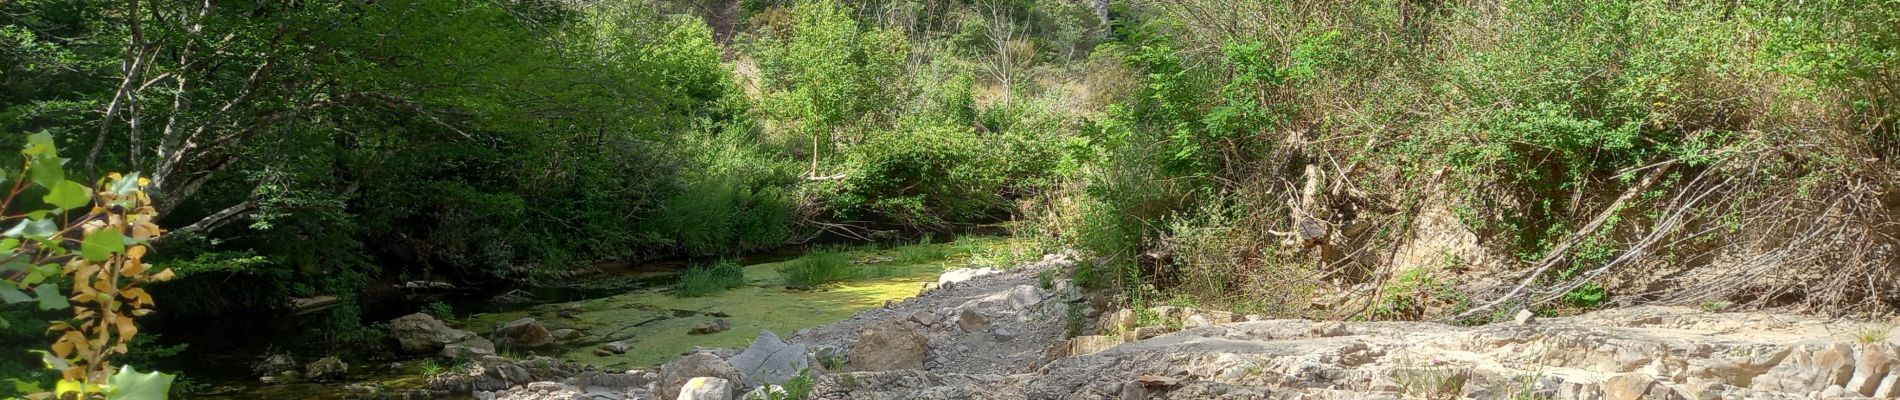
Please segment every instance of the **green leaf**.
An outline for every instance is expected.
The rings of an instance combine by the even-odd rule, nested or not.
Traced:
[[[34,383],[25,381],[20,379],[9,379],[11,382],[16,393],[28,394],[44,392],[44,390]]]
[[[123,235],[115,231],[101,230],[87,236],[81,244],[82,257],[88,261],[97,262],[107,260],[115,253],[121,253],[126,249]]]
[[[36,287],[35,291],[37,295],[41,310],[55,310],[68,308],[70,305],[67,298],[61,293],[57,284],[44,284]]]
[[[17,225],[0,234],[6,237],[12,238],[23,237],[45,237],[57,232],[57,227],[53,221],[49,219],[29,219],[22,221]]]
[[[114,182],[110,188],[112,192],[122,197],[127,196],[139,190],[138,181],[141,178],[137,172],[133,172]]]
[[[4,300],[8,304],[15,304],[31,300],[34,298],[17,288],[13,287],[11,283],[0,283],[0,300]]]
[[[51,187],[48,193],[42,199],[47,203],[63,210],[69,210],[82,207],[89,203],[90,197],[89,191],[84,185],[68,180],[63,180]]]
[[[169,392],[170,386],[175,376],[158,372],[140,373],[127,366],[122,366],[118,373],[108,378],[108,384],[115,389],[107,398],[111,400],[166,400]]]
[[[49,188],[65,180],[62,160],[58,155],[54,141],[51,135],[43,131],[29,136],[26,146],[21,152],[32,161],[29,167],[31,178],[35,183]]]

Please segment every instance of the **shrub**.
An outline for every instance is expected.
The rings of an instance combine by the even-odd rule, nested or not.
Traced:
[[[871,136],[865,143],[853,148],[848,163],[848,176],[830,187],[827,204],[842,218],[853,220],[867,220],[919,230],[943,230],[954,224],[996,219],[992,214],[1006,204],[1000,192],[1005,182],[999,166],[1006,161],[997,158],[984,141],[968,129],[933,125]]]
[[[709,265],[699,265],[691,267],[684,271],[674,288],[674,295],[682,297],[698,297],[705,296],[744,286],[746,282],[743,267],[735,262],[728,260],[721,260]]]

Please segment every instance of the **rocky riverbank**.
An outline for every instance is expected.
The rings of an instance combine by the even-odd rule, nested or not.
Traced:
[[[1066,257],[1052,256],[1007,271],[959,270],[949,272],[918,297],[863,312],[845,320],[795,332],[783,339],[767,330],[744,349],[698,349],[652,370],[608,371],[541,357],[515,361],[490,356],[463,369],[431,377],[429,394],[494,399],[700,399],[761,398],[782,386],[818,399],[1131,399],[1156,398],[1359,399],[1363,398],[1696,399],[1894,398],[1900,394],[1900,337],[1890,336],[1890,324],[1765,313],[1711,313],[1685,308],[1643,307],[1602,311],[1575,317],[1540,319],[1525,315],[1514,321],[1472,328],[1421,322],[1327,322],[1279,320],[1181,308],[1157,307],[1145,327],[1130,310],[1103,310],[1062,280],[1045,278],[1073,266]],[[425,395],[364,393],[364,397],[398,398]]]

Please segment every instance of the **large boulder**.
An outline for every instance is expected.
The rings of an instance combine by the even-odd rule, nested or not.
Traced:
[[[414,313],[390,321],[390,335],[396,339],[403,352],[411,354],[424,354],[440,351],[447,345],[460,342],[475,335],[467,331],[452,328],[434,317],[424,313]]]
[[[667,363],[661,366],[658,387],[661,392],[659,398],[664,399],[678,398],[680,394],[680,388],[693,378],[704,377],[711,377],[723,379],[730,382],[735,382],[742,378],[740,372],[724,360],[712,354],[696,353]]]
[[[551,333],[534,318],[530,316],[499,324],[489,336],[500,348],[535,348],[545,346],[551,343],[553,339]]]
[[[809,367],[807,355],[807,346],[803,344],[789,344],[768,330],[763,330],[747,348],[731,358],[730,364],[739,371],[744,382],[750,383],[781,384]]]
[[[928,345],[928,341],[923,332],[911,322],[904,320],[887,320],[861,331],[858,340],[850,346],[847,369],[853,371],[878,371],[916,369],[923,369]]]

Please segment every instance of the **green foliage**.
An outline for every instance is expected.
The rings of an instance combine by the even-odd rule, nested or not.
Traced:
[[[689,268],[681,274],[679,282],[674,286],[674,295],[684,297],[698,297],[705,296],[744,286],[746,282],[743,267],[730,260],[721,260],[708,265],[697,265]]]
[[[808,369],[801,369],[798,374],[788,379],[781,387],[782,391],[766,391],[765,394],[767,400],[802,400],[810,398],[811,394],[813,393],[815,382]]]
[[[998,167],[1005,162],[978,136],[964,128],[926,126],[904,131],[874,135],[861,145],[854,147],[848,162],[850,174],[828,193],[827,204],[844,219],[871,220],[917,229],[945,229],[954,223],[984,220],[1004,204],[1001,194],[1005,179]]]
[[[432,301],[425,306],[423,312],[442,320],[454,320],[458,317],[451,306],[441,301]]]

